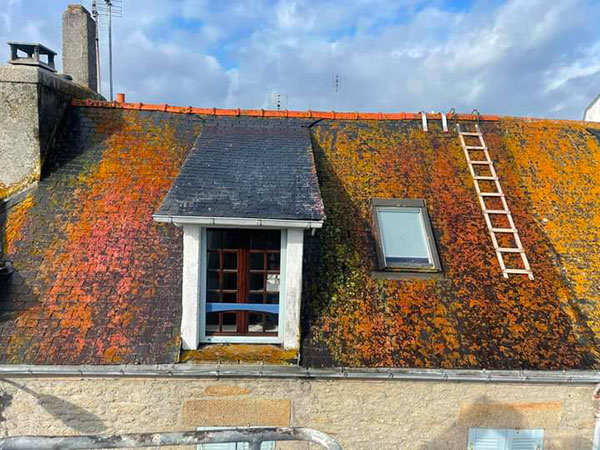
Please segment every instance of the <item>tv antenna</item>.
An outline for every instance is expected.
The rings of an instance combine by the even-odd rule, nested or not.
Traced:
[[[336,73],[333,77],[334,98],[334,111],[336,111],[338,107],[338,102],[339,92],[341,88],[341,75],[340,75]]]
[[[269,109],[276,110],[288,109],[288,96],[289,95],[275,92],[271,92],[269,100]]]
[[[97,26],[96,36],[97,48],[97,54],[96,58],[97,62],[98,80],[98,85],[100,85],[100,61],[99,44],[98,27],[100,24],[100,17],[107,17],[108,29],[109,71],[110,101],[112,101],[114,96],[113,91],[113,66],[112,43],[112,18],[121,18],[123,10],[123,0],[91,0],[92,17],[96,20]]]

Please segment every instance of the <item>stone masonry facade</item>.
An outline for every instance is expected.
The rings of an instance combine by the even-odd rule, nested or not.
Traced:
[[[574,450],[591,448],[594,422],[591,385],[580,385],[397,381],[228,379],[136,378],[0,378],[0,436],[30,435],[102,434],[192,430],[198,427],[221,426],[296,426],[311,427],[332,435],[348,450],[370,449],[387,450],[458,450],[467,448],[468,428],[544,428],[544,450]],[[309,445],[285,443],[277,448],[309,450]]]

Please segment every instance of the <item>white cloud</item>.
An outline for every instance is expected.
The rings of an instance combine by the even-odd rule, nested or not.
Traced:
[[[229,0],[223,3],[206,0],[126,0],[123,18],[115,21],[115,90],[127,92],[129,100],[200,106],[265,107],[270,91],[288,94],[290,109],[332,109],[335,101],[332,83],[333,73],[342,74],[338,110],[445,110],[454,107],[465,112],[477,107],[481,112],[579,118],[585,105],[600,91],[600,64],[597,57],[600,46],[600,34],[593,19],[600,13],[600,6],[592,0],[508,0],[500,4],[495,0],[475,0],[469,8],[455,9],[451,0],[347,0],[342,4],[335,0]],[[60,51],[60,15],[67,2],[27,1],[0,0],[11,7],[0,8],[0,40],[40,40]],[[106,40],[102,41],[102,58],[106,69]]]

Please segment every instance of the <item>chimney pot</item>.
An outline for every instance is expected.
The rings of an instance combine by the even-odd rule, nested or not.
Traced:
[[[125,103],[125,94],[123,93],[117,93],[116,97],[116,101],[119,103]]]

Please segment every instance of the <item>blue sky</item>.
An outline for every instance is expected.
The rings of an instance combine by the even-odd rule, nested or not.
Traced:
[[[596,20],[600,15],[600,2],[589,0],[343,0],[124,0],[124,17],[114,21],[115,92],[125,92],[129,101],[155,102],[189,106],[258,108],[271,106],[271,93],[281,93],[288,109],[340,110],[357,111],[446,111],[453,107],[466,113],[476,108],[483,113],[580,119],[586,105],[600,92],[600,32]],[[60,0],[0,0],[0,42],[11,40],[39,41],[61,52],[60,26],[61,14],[69,2]],[[104,90],[107,94],[106,25],[101,27]],[[334,74],[340,75],[341,84],[337,97],[333,85]]]

